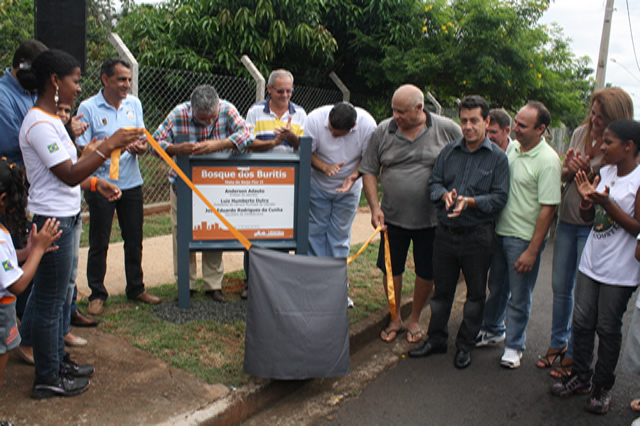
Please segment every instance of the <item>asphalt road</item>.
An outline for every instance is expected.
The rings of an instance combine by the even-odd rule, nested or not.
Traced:
[[[482,424],[553,425],[629,425],[639,415],[629,408],[629,401],[640,396],[640,379],[618,368],[616,385],[613,390],[610,412],[603,417],[587,413],[583,408],[586,397],[582,396],[560,399],[552,396],[548,390],[555,380],[549,376],[549,370],[538,369],[535,365],[538,356],[546,351],[549,341],[552,303],[551,274],[552,243],[543,252],[541,268],[533,300],[531,319],[527,329],[527,347],[520,368],[515,370],[504,369],[498,365],[504,346],[477,349],[472,354],[472,364],[465,370],[456,370],[452,364],[455,351],[454,340],[460,321],[460,314],[450,321],[450,341],[448,353],[417,360],[404,357],[393,367],[383,372],[357,396],[339,404],[337,409],[319,423],[352,425],[401,424],[456,425]],[[637,292],[630,301],[624,320],[623,339],[629,323]]]

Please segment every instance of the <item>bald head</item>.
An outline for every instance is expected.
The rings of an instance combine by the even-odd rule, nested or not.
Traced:
[[[420,128],[426,121],[426,115],[423,110],[424,102],[424,96],[422,92],[417,86],[407,84],[400,87],[396,90],[393,96],[392,101],[393,118],[401,131],[406,132]]]
[[[409,84],[401,86],[395,91],[393,96],[393,100],[397,100],[411,107],[416,107],[420,104],[421,108],[424,104],[424,94],[417,86]]]

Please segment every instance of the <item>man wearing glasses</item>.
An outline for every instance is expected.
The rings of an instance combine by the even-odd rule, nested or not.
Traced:
[[[209,85],[201,85],[194,90],[189,101],[176,106],[154,133],[154,137],[170,156],[185,155],[199,155],[217,152],[243,152],[251,145],[253,138],[249,127],[232,104],[219,98],[215,89]],[[221,251],[204,251],[202,255],[202,273],[207,295],[219,302],[224,303],[226,299],[222,292],[222,282],[224,271]],[[176,174],[172,170],[168,179],[172,182],[170,195],[173,236],[173,253],[174,275],[177,283],[177,213]],[[196,267],[195,252],[190,252],[189,265],[190,289],[193,294],[196,284]]]
[[[304,126],[307,116],[305,110],[300,106],[295,104],[290,101],[293,91],[293,85],[294,79],[292,73],[283,69],[278,69],[271,72],[268,80],[267,89],[269,95],[266,100],[256,103],[250,107],[247,113],[246,122],[251,128],[255,139],[250,148],[254,152],[283,153],[292,153],[298,149],[299,139],[304,134]],[[240,296],[245,299],[248,297],[247,280],[245,280],[245,288]],[[247,255],[245,251],[244,263],[246,276],[248,276],[248,264]]]
[[[255,140],[250,149],[256,152],[292,152],[298,148],[299,139],[303,134],[306,114],[304,109],[290,101],[293,91],[293,76],[288,70],[278,69],[271,73],[268,80],[267,89],[269,95],[266,100],[252,105],[248,111],[246,120],[253,131]]]

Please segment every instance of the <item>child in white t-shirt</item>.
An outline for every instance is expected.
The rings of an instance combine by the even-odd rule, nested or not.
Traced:
[[[8,352],[18,346],[20,342],[20,338],[16,322],[15,296],[21,294],[32,279],[39,263],[44,253],[49,250],[55,250],[56,246],[50,247],[59,237],[61,233],[58,229],[58,221],[49,218],[38,232],[34,224],[24,248],[18,254],[14,247],[10,232],[20,235],[25,234],[27,221],[26,212],[27,193],[24,184],[24,171],[21,167],[8,163],[4,156],[0,160],[0,216],[4,216],[4,224],[0,224],[0,380],[0,389],[2,388],[3,378],[8,359]],[[18,267],[18,261],[26,259],[22,267]]]

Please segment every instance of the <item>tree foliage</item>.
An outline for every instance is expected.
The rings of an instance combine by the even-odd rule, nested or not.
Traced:
[[[532,99],[540,100],[549,108],[556,123],[561,121],[573,127],[584,117],[586,101],[594,85],[586,77],[593,71],[587,67],[588,58],[576,58],[559,28],[542,26],[539,21],[550,0],[435,0],[424,5],[421,43],[407,51],[389,47],[384,64],[392,81],[397,84],[408,80],[418,82],[445,102],[471,94],[481,94],[493,104],[514,111]],[[400,62],[405,67],[397,67]]]
[[[88,59],[97,62],[115,53],[107,39],[109,31],[117,31],[141,64],[170,68],[229,74],[244,73],[239,59],[244,54],[249,56],[265,76],[274,68],[284,67],[293,71],[297,83],[316,86],[333,86],[326,76],[334,70],[353,93],[373,94],[381,98],[377,104],[383,115],[387,112],[391,93],[399,84],[412,83],[431,92],[445,105],[452,106],[454,100],[469,94],[480,94],[489,100],[492,106],[500,106],[514,112],[530,99],[540,100],[548,106],[556,123],[561,121],[574,128],[585,115],[588,98],[594,87],[587,58],[576,58],[560,28],[543,26],[539,21],[551,0],[170,0],[154,5],[138,5],[130,0],[108,0],[89,0]],[[0,0],[0,50],[12,53],[22,40],[33,37],[33,0]]]
[[[353,93],[371,93],[388,98],[398,85],[409,82],[430,91],[446,105],[468,94],[481,94],[493,104],[514,112],[528,100],[537,99],[548,105],[556,122],[562,121],[571,126],[576,126],[585,114],[585,105],[594,84],[587,77],[593,71],[587,67],[588,58],[576,58],[559,28],[542,26],[539,21],[551,0],[198,0],[170,0],[159,5],[131,6],[118,21],[117,30],[141,63],[165,67],[238,74],[243,70],[238,58],[246,53],[266,76],[271,69],[282,67],[289,69],[295,74],[297,82],[310,85],[332,85],[326,77],[332,71],[336,72]]]
[[[108,36],[117,21],[119,16],[133,6],[132,0],[119,0],[116,5],[116,0],[87,0],[87,60],[100,62],[116,53],[108,41]],[[13,53],[23,41],[34,38],[34,0],[0,0],[0,51],[6,57],[12,57]]]
[[[154,7],[150,6],[134,7],[118,22],[118,30],[129,47],[142,63],[171,68],[184,68],[194,70],[238,73],[242,68],[239,58],[246,53],[264,73],[283,62],[284,58],[290,58],[289,62],[292,72],[302,71],[310,63],[326,64],[331,62],[337,43],[330,33],[321,23],[322,2],[310,0],[173,0]]]

